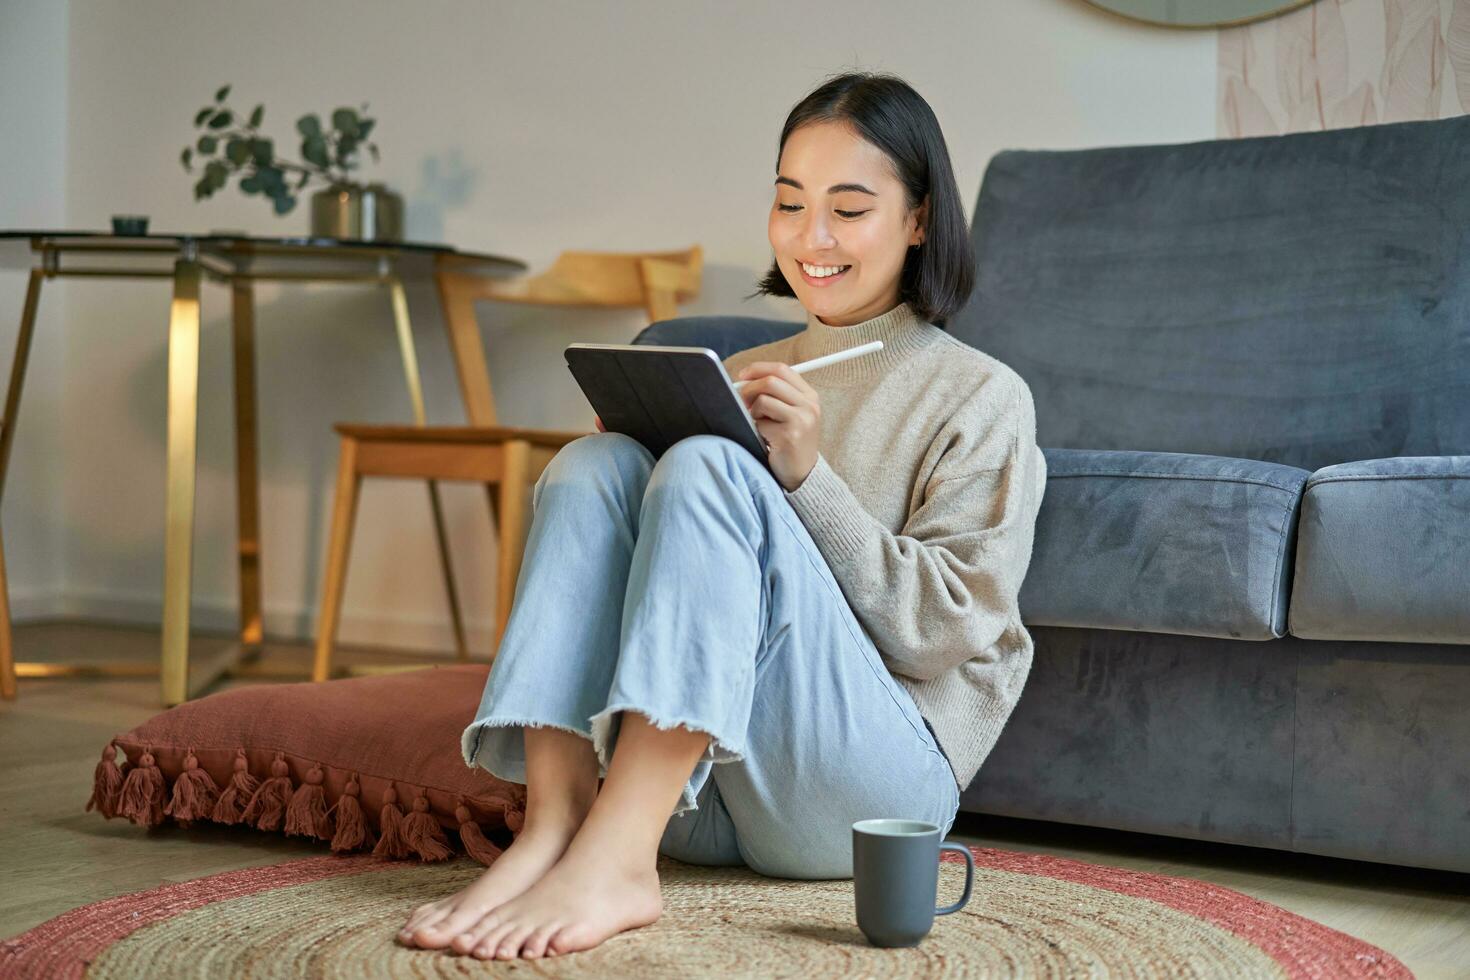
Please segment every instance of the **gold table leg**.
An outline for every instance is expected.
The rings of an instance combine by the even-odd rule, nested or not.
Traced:
[[[195,496],[198,373],[199,369],[201,268],[197,262],[183,257],[176,262],[168,341],[167,465],[164,598],[161,673],[163,703],[168,708],[188,699],[189,675],[188,662],[192,539]]]
[[[197,394],[198,320],[200,272],[198,264],[181,262],[175,266],[175,295],[170,328],[169,465],[165,591],[165,640],[161,664],[29,662],[13,663],[13,675],[26,678],[163,676],[165,706],[179,703],[188,692],[188,622],[189,551],[193,501],[194,415]],[[5,417],[0,432],[0,494],[3,490],[44,272],[32,270],[5,402]],[[0,696],[15,698],[14,682],[5,664],[13,658],[3,557],[0,553]],[[238,655],[232,649],[206,656],[196,668],[194,691],[231,667]],[[174,465],[186,455],[188,465]]]
[[[4,407],[4,413],[0,420],[0,498],[3,493],[25,374],[38,307],[40,291],[44,273],[39,269],[33,269],[30,274]]]
[[[395,321],[395,325],[416,426],[424,426],[427,420],[422,393],[422,387],[406,296],[401,280],[392,275],[388,281]],[[445,584],[458,661],[469,660],[460,604],[454,578],[449,546],[437,481],[428,480],[428,488],[443,577]]]
[[[41,269],[33,269],[30,274],[4,406],[4,414],[0,421],[0,499],[2,499],[19,406],[44,274]],[[17,696],[15,677],[33,665],[15,663],[12,641],[12,627],[8,593],[8,582],[3,559],[3,545],[0,545],[0,697],[10,701]]]
[[[31,279],[25,287],[25,305],[21,311],[21,330],[15,339],[15,360],[10,361],[10,384],[4,396],[4,417],[0,417],[0,499],[4,494],[4,477],[10,468],[10,448],[15,442],[15,418],[21,408],[21,389],[25,382],[25,364],[31,357],[31,336],[35,329],[35,311],[41,302],[41,280],[45,274],[39,269],[31,269]],[[15,702],[15,683],[16,669],[26,669],[30,664],[15,664],[15,649],[10,643],[10,583],[4,571],[4,549],[0,544],[0,698]]]
[[[240,599],[240,642],[245,647],[257,651],[263,642],[263,627],[261,585],[261,542],[259,507],[253,284],[247,279],[232,282],[232,326],[235,415],[239,585]]]

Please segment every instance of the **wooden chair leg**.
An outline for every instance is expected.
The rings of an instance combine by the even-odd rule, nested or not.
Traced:
[[[313,675],[313,681],[323,681],[329,678],[345,585],[345,580],[361,480],[356,467],[358,443],[354,437],[342,436],[328,555],[321,593]]]
[[[487,485],[486,488],[490,511],[490,519],[492,527],[499,528],[500,524],[500,501],[497,488],[493,485]]]
[[[497,651],[510,614],[523,553],[527,527],[526,510],[531,446],[523,440],[512,439],[504,443],[504,468],[499,490],[498,563],[494,647]]]
[[[12,642],[10,609],[8,598],[8,581],[5,570],[3,547],[3,542],[0,542],[0,696],[7,700],[14,700],[17,695],[17,690]]]

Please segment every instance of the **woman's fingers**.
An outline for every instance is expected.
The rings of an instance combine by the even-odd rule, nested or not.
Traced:
[[[753,400],[750,407],[752,417],[758,419],[769,419],[779,422],[785,422],[799,418],[800,412],[798,406],[793,405],[767,394],[761,393]]]
[[[739,373],[742,378],[756,380],[767,377],[779,379],[814,400],[817,396],[815,389],[798,373],[789,365],[783,362],[759,361],[749,365]]]
[[[740,391],[748,407],[761,395],[765,394],[791,405],[798,405],[815,400],[815,391],[810,394],[802,392],[795,386],[779,376],[772,374],[747,383]]]
[[[607,432],[599,416],[594,416],[595,426],[598,432]]]

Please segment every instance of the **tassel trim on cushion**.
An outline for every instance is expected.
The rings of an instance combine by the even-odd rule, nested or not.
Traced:
[[[313,762],[299,786],[294,786],[284,751],[277,751],[264,781],[251,773],[246,749],[236,748],[229,780],[221,787],[200,762],[193,747],[188,748],[179,774],[171,780],[160,768],[151,746],[145,746],[133,765],[114,742],[107,743],[94,770],[92,792],[84,807],[107,818],[122,817],[142,826],[156,826],[171,818],[183,827],[198,819],[225,824],[245,823],[259,829],[328,841],[333,852],[369,851],[380,859],[417,858],[422,861],[443,861],[461,852],[483,865],[491,864],[504,851],[486,836],[464,796],[457,797],[455,811],[458,847],[433,814],[426,789],[418,789],[407,815],[391,782],[384,791],[375,834],[372,819],[363,807],[360,774],[352,772],[337,799],[329,804],[325,766]],[[490,807],[498,801],[505,826],[516,836],[524,825],[524,793],[513,786],[509,799],[491,800]]]
[[[152,826],[162,823],[164,817],[165,791],[164,778],[151,752],[146,747],[137,765],[129,770],[123,781],[117,814],[131,820],[139,826]]]
[[[491,865],[504,851],[488,840],[479,826],[474,820],[462,796],[455,809],[455,818],[457,822],[461,842],[467,855],[474,860],[484,865]]]
[[[217,804],[220,792],[212,777],[199,766],[194,751],[190,748],[184,762],[184,770],[175,780],[170,801],[164,811],[166,815],[173,816],[182,826],[188,826],[194,819],[209,819]]]
[[[230,782],[221,793],[211,817],[214,821],[226,824],[234,824],[242,822],[244,808],[258,788],[260,781],[248,771],[248,761],[244,748],[238,748],[233,763],[233,772]]]
[[[403,815],[397,804],[397,794],[395,788],[390,784],[384,793],[384,803],[380,812],[380,838],[373,850],[374,856],[386,859],[396,859],[410,856],[413,852],[405,840],[402,831]]]
[[[92,794],[85,806],[86,811],[96,810],[105,818],[110,819],[117,815],[123,781],[123,774],[115,761],[116,749],[111,742],[103,748],[101,760],[94,769],[94,781]]]
[[[262,782],[242,812],[242,820],[262,830],[272,831],[281,829],[292,794],[289,766],[285,761],[283,752],[278,751],[271,765],[271,776]]]
[[[292,795],[286,811],[285,831],[287,835],[307,836],[329,841],[333,835],[325,801],[325,795],[322,785],[324,774],[320,766],[314,765],[309,771],[305,781]]]
[[[404,841],[425,861],[438,861],[453,857],[454,853],[437,819],[429,812],[430,804],[424,791],[420,790],[414,802],[412,811],[403,819],[402,830]]]
[[[331,849],[335,852],[342,852],[373,848],[378,840],[366,819],[360,800],[360,785],[354,772],[345,787],[343,794],[329,811],[329,816],[335,817],[336,829],[331,841]]]

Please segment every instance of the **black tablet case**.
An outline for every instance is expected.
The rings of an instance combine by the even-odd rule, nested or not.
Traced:
[[[625,433],[641,442],[657,458],[680,439],[697,434],[715,434],[734,440],[769,468],[767,452],[738,395],[728,388],[723,366],[712,349],[693,347],[569,347],[564,351],[568,367],[608,432]]]

